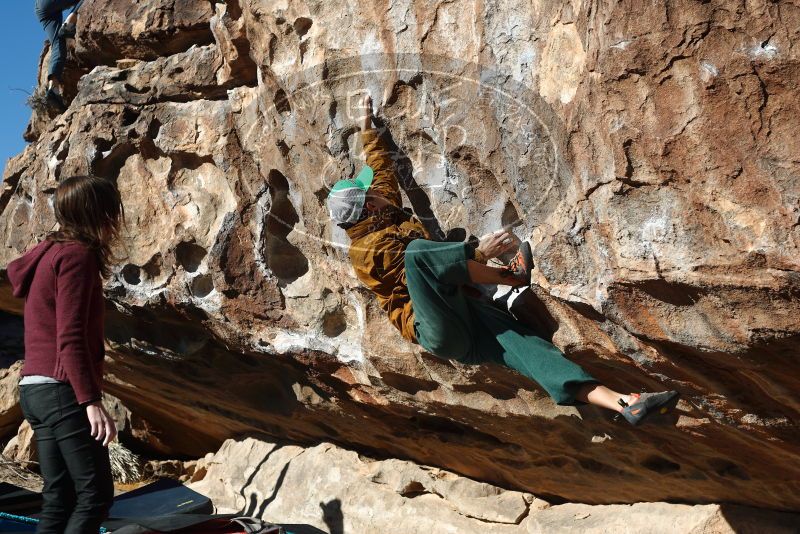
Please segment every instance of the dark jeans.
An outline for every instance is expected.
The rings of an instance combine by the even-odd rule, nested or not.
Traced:
[[[33,384],[20,386],[20,401],[24,416],[31,425],[36,439],[41,473],[44,479],[43,504],[37,533],[63,533],[78,534],[97,533],[101,524],[106,518],[113,499],[114,488],[107,448],[91,436],[89,423],[85,408],[78,404],[72,387],[68,384]]]
[[[72,8],[71,12],[76,11],[80,6],[83,0],[36,0],[35,5],[35,13],[43,27],[51,44],[50,60],[48,74],[48,79],[54,78],[60,80],[64,67],[66,56],[66,47],[65,38],[58,36],[63,22],[63,11],[67,9]]]
[[[536,382],[560,405],[578,405],[576,394],[584,384],[599,382],[577,365],[568,359],[555,346],[538,336],[536,332],[518,321],[511,315],[487,302],[467,297],[461,286],[471,283],[466,265],[471,256],[467,243],[439,242],[418,239],[410,242],[405,252],[405,263],[407,284],[413,307],[417,340],[422,347],[439,357],[458,360],[463,363],[477,364],[485,362],[496,362],[512,368]]]

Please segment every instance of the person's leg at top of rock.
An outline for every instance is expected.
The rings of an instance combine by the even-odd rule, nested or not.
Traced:
[[[66,39],[75,36],[77,17],[77,11],[83,0],[35,0],[35,12],[46,34],[51,46],[47,80],[46,98],[48,103],[62,113],[66,108],[62,92],[62,76],[66,59]],[[63,12],[67,9],[71,9],[69,15],[63,20]]]
[[[678,393],[674,391],[625,395],[606,387],[564,356],[559,350],[506,312],[468,296],[464,289],[472,284],[493,284],[529,287],[533,265],[531,248],[526,242],[520,243],[510,232],[503,230],[487,236],[474,248],[467,243],[435,242],[419,220],[403,209],[397,171],[388,146],[372,126],[372,100],[366,96],[361,105],[364,114],[359,123],[367,164],[355,178],[340,180],[331,189],[327,202],[331,219],[346,232],[350,240],[349,256],[357,276],[376,296],[392,323],[404,337],[439,357],[468,363],[497,362],[517,370],[541,385],[559,405],[588,403],[620,413],[632,424],[637,425],[650,415],[667,411],[677,402]],[[518,249],[514,259],[506,265],[498,267],[487,265],[487,261],[514,250]]]

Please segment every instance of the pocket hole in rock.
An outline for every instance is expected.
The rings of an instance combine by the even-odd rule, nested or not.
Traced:
[[[743,480],[750,480],[750,477],[742,467],[728,460],[718,458],[709,460],[709,465],[717,475],[724,477],[731,477]]]
[[[514,227],[518,226],[522,224],[521,218],[516,208],[511,201],[507,201],[504,208],[503,212],[501,216],[501,222],[502,226],[509,226]]]
[[[299,17],[294,21],[293,25],[294,29],[300,39],[309,31],[314,22],[309,18],[305,17]]]
[[[662,474],[666,474],[675,472],[681,469],[680,465],[660,456],[651,456],[640,462],[640,465],[649,470]]]
[[[116,144],[114,139],[97,138],[93,140],[98,152],[101,153],[107,152]]]
[[[331,427],[323,423],[317,423],[317,427],[325,434],[323,435],[329,436],[336,437],[340,435],[338,431]]]
[[[212,292],[214,288],[212,278],[210,274],[203,274],[192,279],[190,286],[192,295],[199,298],[203,298]]]
[[[265,254],[267,266],[281,282],[288,284],[294,281],[309,271],[308,261],[300,250],[288,241],[288,235],[300,220],[297,212],[290,200],[288,182],[285,176],[274,168],[268,175],[269,190],[271,203],[265,222]]]
[[[430,493],[420,482],[416,481],[410,481],[406,486],[401,489],[399,493],[404,497],[409,498],[414,498],[426,494]]]
[[[147,136],[149,139],[154,140],[159,136],[162,124],[158,119],[153,119],[148,127]]]
[[[161,273],[162,259],[160,254],[157,254],[146,263],[142,268],[147,277],[151,279],[157,278]]]
[[[107,155],[101,159],[95,159],[92,163],[92,171],[95,175],[109,180],[115,183],[122,169],[129,157],[137,153],[138,149],[130,142],[119,143],[115,145],[111,142],[102,143],[98,142],[96,144],[98,151],[102,154],[107,152]]]
[[[291,113],[291,106],[289,102],[288,98],[285,92],[280,88],[276,93],[274,99],[274,103],[276,110],[280,113],[285,113],[283,112]]]
[[[302,41],[299,46],[300,58],[300,62],[302,63],[306,54],[308,47],[308,42],[310,41]]]
[[[134,123],[139,118],[139,113],[135,110],[131,108],[127,107],[123,109],[122,118],[122,126],[128,126]]]
[[[207,254],[206,249],[194,243],[188,242],[181,242],[175,249],[176,258],[178,262],[187,272],[192,273],[197,271],[201,263]]]
[[[290,152],[290,148],[289,147],[284,140],[278,140],[277,142],[276,140],[276,145],[279,149],[283,157],[287,157],[288,156]]]
[[[135,265],[131,264],[127,264],[122,268],[121,273],[122,277],[125,282],[131,285],[137,285],[141,283],[141,272],[139,267]]]
[[[125,82],[124,86],[125,90],[131,93],[138,94],[144,94],[148,93],[151,89],[149,86],[137,87]]]
[[[324,335],[328,337],[336,337],[340,335],[345,331],[347,326],[345,312],[341,309],[336,309],[325,314],[323,318],[322,327]]]

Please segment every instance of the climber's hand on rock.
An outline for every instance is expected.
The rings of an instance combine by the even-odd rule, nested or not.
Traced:
[[[501,230],[487,235],[481,238],[477,249],[488,259],[495,258],[505,253],[516,249],[519,245],[519,239],[512,233],[505,230]]]
[[[371,128],[372,124],[372,118],[373,114],[372,107],[372,97],[368,94],[362,98],[361,103],[361,109],[362,117],[360,127],[363,132]]]
[[[86,405],[86,411],[90,426],[91,436],[98,441],[102,441],[103,446],[108,446],[109,443],[114,440],[117,434],[117,430],[114,421],[107,412],[100,401],[97,401]]]

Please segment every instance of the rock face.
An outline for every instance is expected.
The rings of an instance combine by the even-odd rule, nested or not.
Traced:
[[[493,533],[518,531],[516,526],[528,513],[530,507],[546,507],[547,503],[537,500],[530,494],[504,490],[436,469],[426,469],[406,461],[394,460],[374,462],[329,444],[323,444],[307,449],[298,446],[267,443],[249,438],[240,442],[227,440],[216,455],[210,455],[200,462],[193,478],[201,480],[191,485],[194,489],[210,497],[219,511],[234,513],[240,511],[282,523],[310,523],[329,532],[432,531],[470,532],[479,530],[479,525]]]
[[[17,433],[6,445],[2,452],[2,456],[14,462],[16,462],[28,468],[32,462],[38,462],[38,456],[36,452],[35,442],[33,434],[33,430],[27,421],[23,421],[19,428]]]
[[[761,511],[732,506],[643,503],[632,505],[595,505],[564,504],[552,506],[530,494],[506,490],[434,468],[421,467],[410,462],[397,460],[375,461],[326,443],[309,448],[246,439],[242,441],[227,440],[217,453],[200,460],[193,475],[192,488],[211,497],[220,513],[244,513],[282,524],[310,525],[330,533],[357,532],[361,534],[435,532],[501,534],[583,532],[728,534],[750,530],[786,534],[794,532],[799,517],[795,514]]]
[[[17,384],[20,379],[20,372],[22,368],[22,362],[17,362],[6,368],[0,368],[0,436],[7,437],[12,433],[16,433],[17,429],[22,421],[23,417],[20,405]]]
[[[264,435],[300,442],[331,441],[378,456],[411,459],[515,490],[587,503],[628,503],[641,501],[732,502],[788,510],[800,510],[799,346],[800,338],[800,148],[796,134],[800,125],[800,8],[787,2],[553,2],[305,2],[166,0],[132,4],[122,0],[86,0],[68,70],[75,79],[69,111],[49,122],[34,116],[26,150],[7,165],[1,197],[2,266],[54,227],[50,198],[60,178],[90,172],[116,181],[126,204],[128,227],[119,268],[107,283],[109,355],[107,385],[172,453],[201,456],[232,436]],[[517,295],[498,290],[499,299],[602,381],[622,391],[671,387],[684,394],[676,418],[634,430],[593,409],[557,408],[535,384],[497,366],[474,368],[442,361],[403,341],[347,264],[345,235],[330,224],[322,202],[332,181],[357,171],[362,158],[354,125],[357,98],[372,93],[379,120],[395,147],[407,200],[439,239],[460,239],[509,225],[534,244],[534,288]],[[3,310],[20,312],[5,287],[0,294]]]

